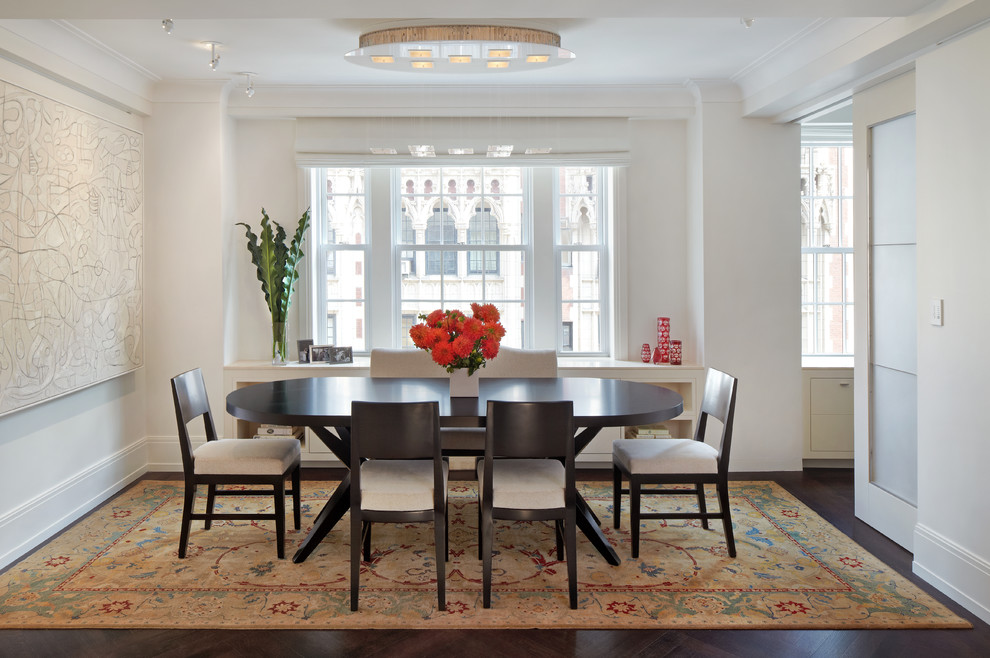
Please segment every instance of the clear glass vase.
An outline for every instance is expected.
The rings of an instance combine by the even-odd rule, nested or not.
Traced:
[[[286,356],[286,346],[287,328],[285,322],[273,322],[272,327],[272,365],[285,365],[287,361]]]

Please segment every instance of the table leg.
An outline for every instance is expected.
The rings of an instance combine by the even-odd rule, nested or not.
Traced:
[[[312,528],[293,557],[293,563],[300,563],[306,560],[335,525],[349,509],[350,501],[350,474],[348,473],[339,484],[315,520]],[[324,427],[315,426],[310,428],[331,450],[345,466],[349,466],[350,453],[349,446],[349,429],[341,427],[334,428],[339,436],[335,436]]]
[[[596,517],[582,496],[578,494],[576,498],[576,518],[578,527],[592,543],[595,548],[606,560],[611,565],[618,566],[621,562],[615,550],[605,537]]]

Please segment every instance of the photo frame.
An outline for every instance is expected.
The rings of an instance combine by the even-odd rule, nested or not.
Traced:
[[[299,363],[310,363],[310,356],[309,349],[314,343],[313,339],[299,339],[297,341],[298,359]]]
[[[330,348],[330,356],[329,361],[332,363],[353,363],[352,347],[349,346],[345,347],[335,347]]]
[[[326,362],[330,362],[330,352],[333,346],[327,345],[311,345],[309,348],[309,360],[311,363]]]

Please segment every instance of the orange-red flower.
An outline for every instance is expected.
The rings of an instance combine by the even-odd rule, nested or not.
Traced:
[[[471,303],[472,318],[455,309],[445,311],[438,309],[428,314],[419,314],[421,322],[410,327],[410,337],[416,346],[429,352],[434,362],[446,368],[450,372],[460,368],[468,368],[470,375],[485,365],[486,360],[497,357],[501,339],[505,334],[505,328],[499,323],[500,313],[494,305]]]

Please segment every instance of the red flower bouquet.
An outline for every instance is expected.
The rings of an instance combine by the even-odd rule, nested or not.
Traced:
[[[431,353],[432,359],[450,373],[462,368],[467,368],[469,377],[486,364],[486,360],[495,358],[498,353],[501,339],[505,334],[505,328],[499,323],[500,315],[495,305],[471,303],[473,317],[468,317],[459,310],[436,310],[428,315],[422,313],[418,316],[423,322],[411,326],[410,337],[416,346]]]

